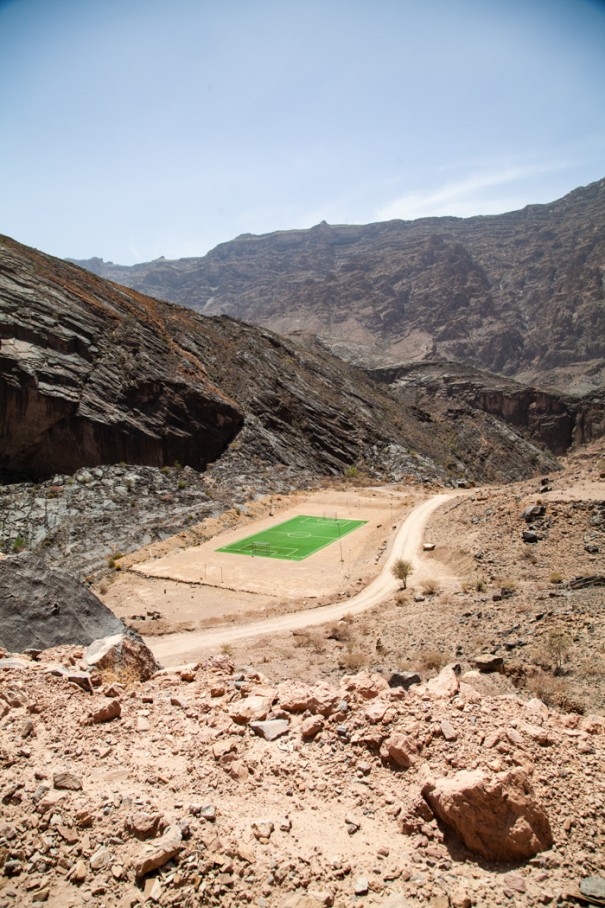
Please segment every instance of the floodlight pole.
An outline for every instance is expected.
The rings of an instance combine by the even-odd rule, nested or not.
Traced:
[[[337,516],[336,515],[336,519],[338,530],[339,545],[340,555],[340,559],[341,563],[344,563],[343,553],[342,546],[342,542],[340,530],[340,524],[339,524]]]

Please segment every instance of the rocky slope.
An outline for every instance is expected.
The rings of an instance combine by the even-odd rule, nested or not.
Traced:
[[[573,893],[603,891],[602,860],[605,837],[602,767],[605,756],[604,718],[561,715],[538,700],[484,695],[472,674],[460,677],[452,667],[408,690],[369,672],[342,676],[337,684],[273,683],[252,666],[234,671],[232,660],[220,655],[194,666],[158,674],[146,683],[93,671],[91,694],[54,667],[59,659],[67,669],[86,669],[82,652],[72,647],[44,654],[42,662],[0,658],[0,750],[2,814],[0,825],[0,905],[45,903],[51,908],[101,903],[109,907],[138,905],[307,908],[356,906],[459,908],[574,903]]]
[[[126,629],[122,622],[93,594],[84,586],[66,573],[49,569],[40,558],[25,553],[0,559],[0,646],[14,650],[45,649],[67,643],[88,644],[101,637],[125,633]]]
[[[557,202],[496,216],[468,218],[430,218],[411,222],[393,221],[362,226],[329,226],[325,222],[309,230],[291,230],[260,236],[245,235],[215,248],[204,257],[170,261],[163,259],[126,268],[94,259],[79,263],[110,279],[209,314],[226,313],[286,334],[302,329],[319,334],[339,354],[353,361],[379,366],[419,360],[435,354],[512,376],[523,382],[583,393],[605,383],[605,338],[603,269],[605,262],[605,184],[604,180],[576,190]]]
[[[6,239],[0,246],[0,475],[31,481],[0,485],[0,549],[8,553],[27,549],[84,577],[103,566],[116,552],[131,551],[264,493],[307,487],[327,474],[361,476],[372,481],[437,482],[506,481],[557,468],[546,447],[559,451],[602,430],[603,408],[596,403],[590,413],[571,399],[542,394],[545,405],[536,409],[537,392],[493,380],[458,368],[446,382],[442,365],[427,370],[367,373],[338,359],[311,337],[288,340],[227,318],[210,318],[145,297]],[[208,474],[197,472],[218,457]]]
[[[396,399],[409,406],[417,406],[428,411],[437,419],[439,414],[448,419],[451,426],[461,425],[463,431],[468,429],[468,416],[472,415],[475,421],[489,417],[495,417],[558,455],[599,438],[605,434],[605,390],[592,392],[581,397],[559,394],[523,385],[512,380],[454,362],[430,362],[369,370],[369,374],[378,382],[387,386]],[[471,453],[472,444],[460,445],[470,459],[482,458],[481,452],[476,450]],[[501,454],[492,449],[492,454],[497,457]]]
[[[201,468],[220,455],[242,426],[243,412],[210,380],[203,365],[181,330],[170,333],[158,307],[134,291],[122,290],[69,265],[3,238],[0,242],[0,469],[46,476],[59,471],[72,472],[83,465],[126,461],[160,466],[177,460]]]
[[[45,478],[56,472],[73,472],[80,467],[125,462],[164,467],[179,462],[200,470],[220,456],[240,432],[235,448],[244,444],[247,458],[317,472],[339,472],[361,458],[372,445],[378,452],[391,443],[404,443],[408,423],[416,421],[368,378],[318,347],[284,342],[274,334],[226,319],[208,319],[185,309],[158,302],[90,275],[85,271],[5,239],[1,243],[0,302],[0,469]],[[439,467],[427,462],[428,470],[437,473]]]

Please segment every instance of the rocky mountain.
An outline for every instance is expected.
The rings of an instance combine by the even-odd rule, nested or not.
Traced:
[[[254,496],[316,485],[327,475],[349,480],[458,484],[513,480],[558,469],[554,456],[605,432],[605,406],[598,394],[580,399],[542,392],[456,364],[435,362],[369,372],[342,361],[313,336],[285,337],[223,317],[205,317],[188,309],[156,301],[5,238],[0,241],[0,479],[0,551],[15,553],[25,549],[83,578],[114,556],[188,529],[194,523],[232,508],[242,508]]]
[[[448,217],[378,223],[361,226],[330,226],[325,222],[309,230],[282,231],[262,236],[244,235],[216,247],[204,257],[170,261],[163,259],[126,268],[94,258],[79,264],[109,279],[208,314],[223,313],[288,334],[302,329],[318,334],[336,353],[352,361],[374,366],[387,366],[439,356],[514,377],[520,381],[582,394],[605,384],[605,317],[603,269],[605,265],[605,179],[552,202],[501,215],[463,219]]]
[[[406,438],[406,424],[401,407],[369,378],[319,347],[284,342],[275,335],[225,318],[211,319],[114,285],[75,267],[3,238],[0,280],[1,343],[0,354],[0,469],[44,478],[58,472],[71,473],[83,466],[124,462],[163,467],[177,462],[201,469],[221,456],[238,435],[234,450],[244,443],[247,460],[259,453],[265,462],[289,464],[315,472],[340,472],[374,446],[377,450]],[[429,462],[426,467],[435,474],[438,468]]]
[[[179,463],[202,469],[228,452],[230,481],[240,472],[262,472],[262,465],[280,465],[316,475],[360,468],[375,476],[449,479],[518,478],[533,470],[552,468],[552,459],[537,446],[550,443],[537,429],[533,438],[503,422],[501,416],[468,404],[459,427],[480,424],[490,450],[488,466],[473,455],[475,430],[454,433],[448,413],[440,410],[431,418],[428,397],[422,409],[391,393],[389,386],[339,359],[311,338],[284,340],[273,333],[225,318],[208,318],[187,309],[156,301],[5,238],[0,243],[0,470],[45,479],[56,473],[72,473],[82,467],[124,462],[163,467]],[[559,448],[568,448],[578,411],[572,406]]]

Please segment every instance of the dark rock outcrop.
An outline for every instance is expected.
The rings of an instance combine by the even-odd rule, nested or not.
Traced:
[[[448,217],[378,223],[361,226],[330,226],[324,222],[308,230],[283,231],[261,236],[245,235],[216,247],[203,257],[171,261],[163,259],[126,268],[96,259],[80,263],[97,273],[137,289],[210,314],[225,313],[285,334],[301,330],[319,334],[337,354],[356,362],[375,366],[417,361],[433,354],[511,376],[524,383],[583,393],[605,384],[605,292],[601,273],[605,256],[605,179],[574,191],[558,201],[501,215],[463,219]]]
[[[104,463],[126,462],[162,466],[178,461],[200,470],[212,461],[227,462],[231,477],[243,472],[252,477],[268,465],[314,474],[338,474],[355,465],[376,477],[454,480],[492,478],[472,456],[452,459],[449,425],[440,415],[428,426],[425,413],[399,399],[360,369],[338,359],[311,335],[289,340],[224,316],[212,319],[112,284],[75,267],[6,239],[0,242],[0,470],[21,472],[38,479]],[[485,430],[495,452],[496,475],[506,479],[522,477],[535,468],[548,471],[553,463],[526,440],[495,419]]]
[[[454,362],[428,362],[368,371],[375,380],[388,386],[396,397],[407,404],[434,409],[441,402],[456,419],[462,415],[465,407],[493,416],[517,430],[557,455],[562,455],[575,445],[587,443],[605,434],[605,392],[595,392],[580,398],[522,385],[512,380]]]
[[[80,582],[61,571],[51,569],[39,558],[29,553],[0,559],[0,645],[11,652],[22,652],[28,649],[42,650],[65,644],[88,645],[98,638],[126,633],[126,626],[94,595]]]
[[[0,470],[47,476],[55,472],[72,472],[82,466],[124,461],[159,466],[177,461],[199,468],[218,458],[240,429],[244,418],[240,408],[212,383],[198,357],[188,349],[187,337],[170,331],[158,307],[139,294],[91,277],[84,271],[0,237]]]

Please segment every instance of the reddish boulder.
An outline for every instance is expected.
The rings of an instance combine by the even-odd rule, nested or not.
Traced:
[[[422,793],[436,815],[445,823],[455,829],[468,848],[489,860],[506,861],[524,860],[551,847],[553,840],[549,821],[543,809],[534,796],[526,775],[519,769],[491,777],[480,771],[461,771],[452,777],[429,782],[422,788]]]

